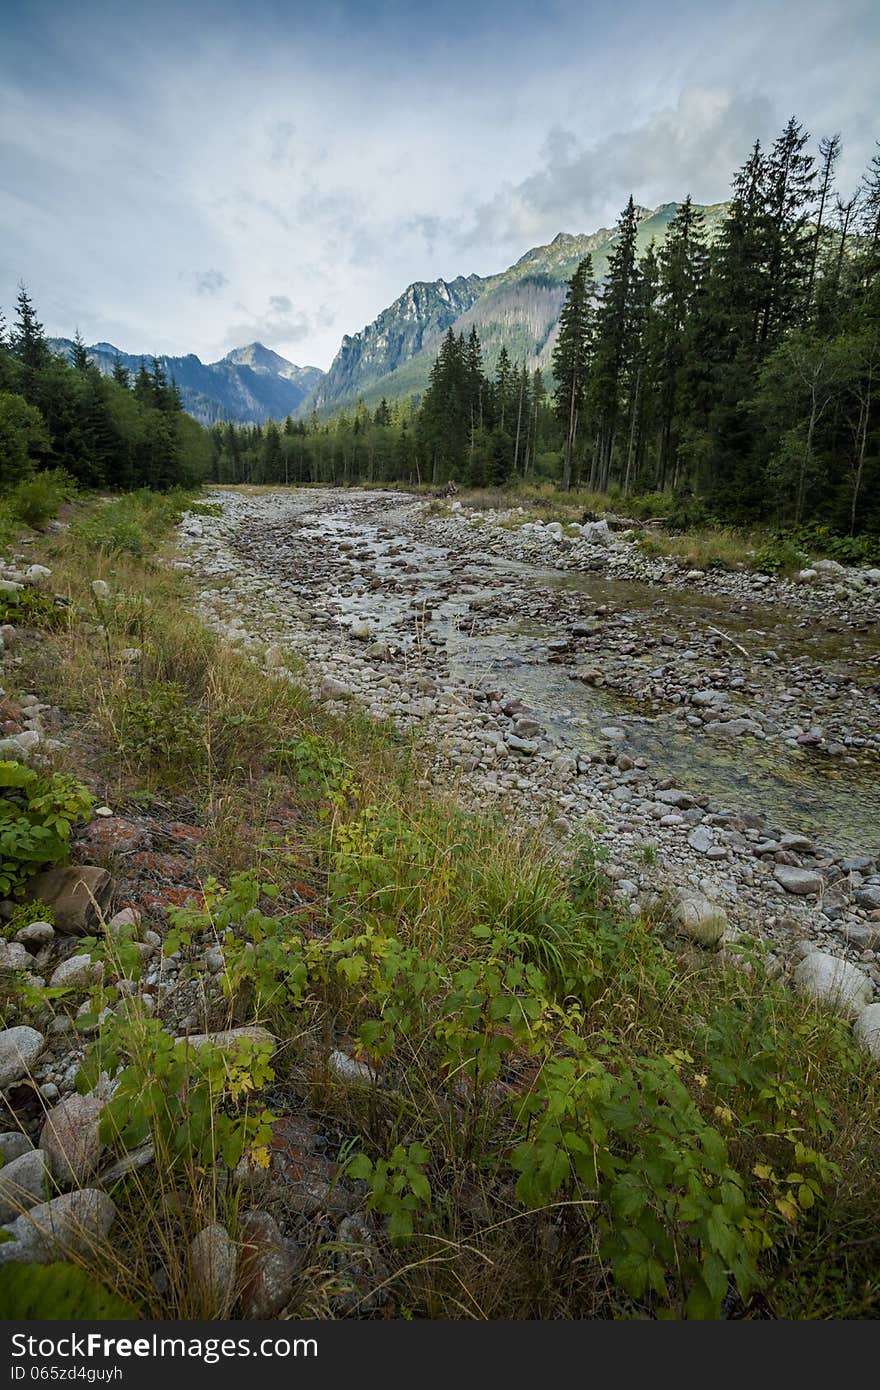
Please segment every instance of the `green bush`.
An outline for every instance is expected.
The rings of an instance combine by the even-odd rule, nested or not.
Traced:
[[[809,556],[791,537],[782,535],[772,538],[754,551],[753,565],[757,571],[769,573],[793,573],[805,567],[808,562]]]
[[[191,504],[192,495],[182,489],[163,494],[142,489],[117,499],[103,503],[78,519],[71,527],[73,538],[87,547],[100,549],[110,554],[127,554],[141,559],[154,552],[167,536],[169,527],[176,524]]]
[[[92,798],[87,789],[70,777],[58,774],[46,778],[18,762],[0,762],[0,894],[7,896],[24,886],[28,878],[44,866],[66,859],[71,826],[87,817],[92,804]]]
[[[61,630],[68,622],[70,610],[62,603],[56,603],[54,599],[48,595],[31,588],[24,588],[20,592],[9,594],[0,594],[0,623],[49,631]]]
[[[182,688],[173,682],[157,682],[142,693],[125,697],[120,708],[119,733],[122,749],[129,757],[152,766],[176,764],[184,770],[202,761],[205,754],[205,725],[201,713],[189,703]]]

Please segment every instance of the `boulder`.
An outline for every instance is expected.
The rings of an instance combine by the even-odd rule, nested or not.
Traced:
[[[319,690],[319,698],[324,701],[348,700],[353,698],[353,692],[343,683],[328,675],[323,678]]]
[[[611,534],[609,526],[606,520],[585,523],[581,528],[581,536],[589,545],[608,546],[611,541]]]
[[[703,896],[696,894],[680,898],[674,910],[674,917],[680,931],[692,940],[707,948],[717,947],[721,942],[728,925],[728,919],[723,907]]]
[[[204,1317],[215,1318],[227,1316],[234,1298],[238,1260],[237,1251],[225,1227],[217,1222],[206,1227],[195,1236],[190,1245],[190,1270]]]
[[[28,1026],[18,1026],[0,1032],[0,1089],[4,1089],[23,1079],[35,1064],[45,1046],[45,1039],[42,1033]]]
[[[102,981],[104,969],[103,962],[93,961],[87,953],[68,957],[57,966],[50,979],[50,987],[79,988],[88,988]]]
[[[66,1097],[48,1112],[39,1141],[39,1147],[44,1153],[52,1175],[60,1186],[82,1186],[98,1167],[103,1148],[98,1132],[100,1115],[107,1097],[96,1092],[83,1095],[74,1093]]]
[[[261,1044],[268,1043],[274,1048],[278,1039],[268,1030],[258,1025],[248,1025],[228,1030],[198,1034],[191,1034],[176,1038],[177,1042],[186,1041],[191,1048],[210,1044],[224,1051],[233,1051],[244,1042]]]
[[[822,876],[817,872],[803,868],[784,864],[779,864],[774,867],[773,877],[788,893],[799,896],[817,895],[822,890],[823,882]]]
[[[19,1131],[0,1133],[0,1170],[4,1164],[9,1164],[22,1154],[32,1151],[34,1147],[27,1135]]]
[[[15,1220],[20,1214],[46,1199],[49,1175],[45,1157],[39,1150],[30,1149],[0,1168],[0,1222],[5,1223]]]
[[[3,1228],[13,1239],[0,1244],[0,1262],[43,1263],[86,1256],[106,1240],[116,1216],[116,1207],[110,1198],[96,1189],[84,1189],[67,1193],[34,1207]]]
[[[274,1317],[284,1308],[290,1297],[297,1264],[275,1220],[269,1213],[260,1211],[246,1211],[239,1222],[240,1254],[240,1278],[239,1282],[242,1316],[247,1319],[262,1319]]]
[[[67,935],[90,935],[100,930],[100,921],[107,912],[113,893],[113,885],[109,872],[96,866],[57,866],[29,880],[25,894],[26,901],[45,903],[52,907],[56,932]]]
[[[11,942],[0,939],[0,971],[7,971],[26,970],[30,969],[33,963],[31,956],[24,945],[18,942]]]
[[[15,936],[15,940],[26,947],[36,951],[48,944],[54,939],[55,934],[53,926],[45,921],[34,921],[19,930]]]
[[[854,1035],[876,1061],[880,1061],[880,1002],[871,1004],[860,1012],[854,1024]]]
[[[796,988],[802,993],[833,1008],[848,1017],[855,1018],[871,1003],[873,992],[870,981],[855,965],[828,952],[813,948],[799,963],[794,970],[793,979]]]

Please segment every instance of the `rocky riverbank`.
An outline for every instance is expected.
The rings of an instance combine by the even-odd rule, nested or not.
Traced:
[[[861,1011],[880,986],[880,797],[876,773],[880,759],[880,574],[819,562],[794,582],[757,574],[683,573],[666,560],[646,558],[630,536],[596,522],[577,527],[531,522],[523,511],[485,512],[376,492],[310,491],[261,495],[217,494],[223,515],[190,517],[181,528],[183,563],[196,577],[200,610],[211,625],[283,675],[288,655],[305,661],[305,681],[317,697],[343,705],[349,701],[412,732],[432,752],[432,772],[472,803],[499,802],[514,821],[545,825],[562,845],[584,828],[605,848],[618,897],[636,910],[671,892],[694,936],[765,942],[771,966],[814,994],[840,994],[845,976]],[[808,970],[798,962],[819,954]]]

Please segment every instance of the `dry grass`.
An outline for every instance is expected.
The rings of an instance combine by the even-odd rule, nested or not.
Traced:
[[[52,543],[53,581],[71,600],[70,626],[24,647],[20,679],[75,716],[76,734],[57,760],[88,779],[117,806],[136,793],[187,798],[206,831],[199,868],[227,883],[238,871],[255,868],[281,888],[280,905],[301,879],[318,886],[313,928],[341,944],[368,930],[439,969],[438,995],[451,991],[463,971],[489,969],[498,950],[542,972],[546,994],[534,1030],[542,1060],[473,1088],[463,1067],[446,1067],[438,1050],[439,1000],[431,999],[384,1060],[384,1084],[365,1093],[334,1084],[325,1066],[328,1047],[384,1015],[374,992],[381,951],[353,983],[325,970],[303,1005],[281,1007],[267,1020],[282,1039],[273,1090],[302,1100],[349,1142],[378,1157],[417,1139],[431,1149],[431,1216],[406,1246],[383,1245],[389,1293],[404,1316],[468,1318],[634,1316],[598,1248],[597,1202],[585,1191],[526,1210],[515,1196],[509,1151],[524,1137],[522,1103],[549,1058],[570,1051],[569,1029],[600,1057],[613,1039],[611,1069],[681,1051],[693,1059],[680,1065],[694,1102],[710,1116],[715,1104],[730,1112],[728,1142],[737,1170],[746,1175],[770,1150],[782,1164],[791,1146],[784,1129],[808,1126],[817,1096],[825,1106],[811,1139],[842,1172],[819,1216],[787,1232],[767,1202],[777,1241],[765,1304],[776,1317],[866,1316],[877,1310],[880,1284],[870,1269],[879,1189],[877,1072],[858,1058],[840,1025],[814,1012],[762,975],[730,971],[700,953],[679,961],[661,945],[662,917],[627,923],[610,910],[601,873],[591,866],[578,882],[538,833],[519,835],[426,790],[423,759],[387,727],[356,717],[334,719],[290,680],[271,677],[243,653],[220,644],[189,610],[186,578],[153,558],[90,552],[68,536]],[[218,1219],[234,1230],[241,1198],[217,1163],[178,1163],[160,1154],[156,1164],[125,1179],[113,1194],[121,1213],[105,1278],[152,1317],[204,1316],[212,1305],[193,1285],[185,1250],[196,1231]],[[319,1240],[310,1248],[289,1310],[293,1316],[338,1314],[339,1279],[332,1248]],[[177,705],[159,709],[156,737],[131,712],[173,687]],[[275,752],[282,744],[305,750],[313,784]],[[105,578],[112,598],[96,604],[90,583]],[[755,1088],[779,1085],[779,1102],[756,1100]],[[491,946],[474,928],[489,927],[508,946]],[[134,664],[121,654],[135,645],[142,655]]]

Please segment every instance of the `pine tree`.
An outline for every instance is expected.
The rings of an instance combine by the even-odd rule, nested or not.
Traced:
[[[821,162],[819,177],[818,205],[811,251],[809,275],[806,297],[808,310],[812,305],[815,284],[823,233],[825,229],[825,215],[832,199],[835,169],[841,150],[841,138],[838,133],[829,138],[825,137],[820,141],[819,149]]]
[[[32,302],[23,283],[19,288],[16,303],[17,320],[12,337],[12,350],[24,366],[32,370],[39,370],[47,365],[50,355],[42,323],[38,322]]]
[[[89,357],[82,337],[79,328],[77,327],[75,334],[71,356],[71,363],[75,370],[82,372],[86,372],[91,365],[91,361]]]
[[[595,365],[592,384],[592,401],[598,424],[599,452],[593,468],[598,464],[598,484],[601,490],[607,490],[614,457],[628,376],[636,335],[636,303],[638,280],[637,247],[637,220],[634,201],[631,195],[619,221],[616,243],[609,258],[607,275],[597,314]]]
[[[505,428],[505,422],[510,410],[513,378],[513,370],[506,346],[502,345],[497,361],[494,388],[495,416],[499,427],[503,432]]]
[[[128,390],[130,387],[130,373],[123,363],[121,358],[118,353],[115,357],[112,373],[112,379],[119,385]]]
[[[576,443],[578,424],[583,410],[590,358],[592,321],[591,302],[594,287],[591,257],[587,256],[580,262],[568,284],[565,302],[560,316],[558,333],[552,359],[556,388],[554,400],[557,415],[564,427],[564,455],[562,485],[565,490],[570,490],[572,478],[572,460]]]

